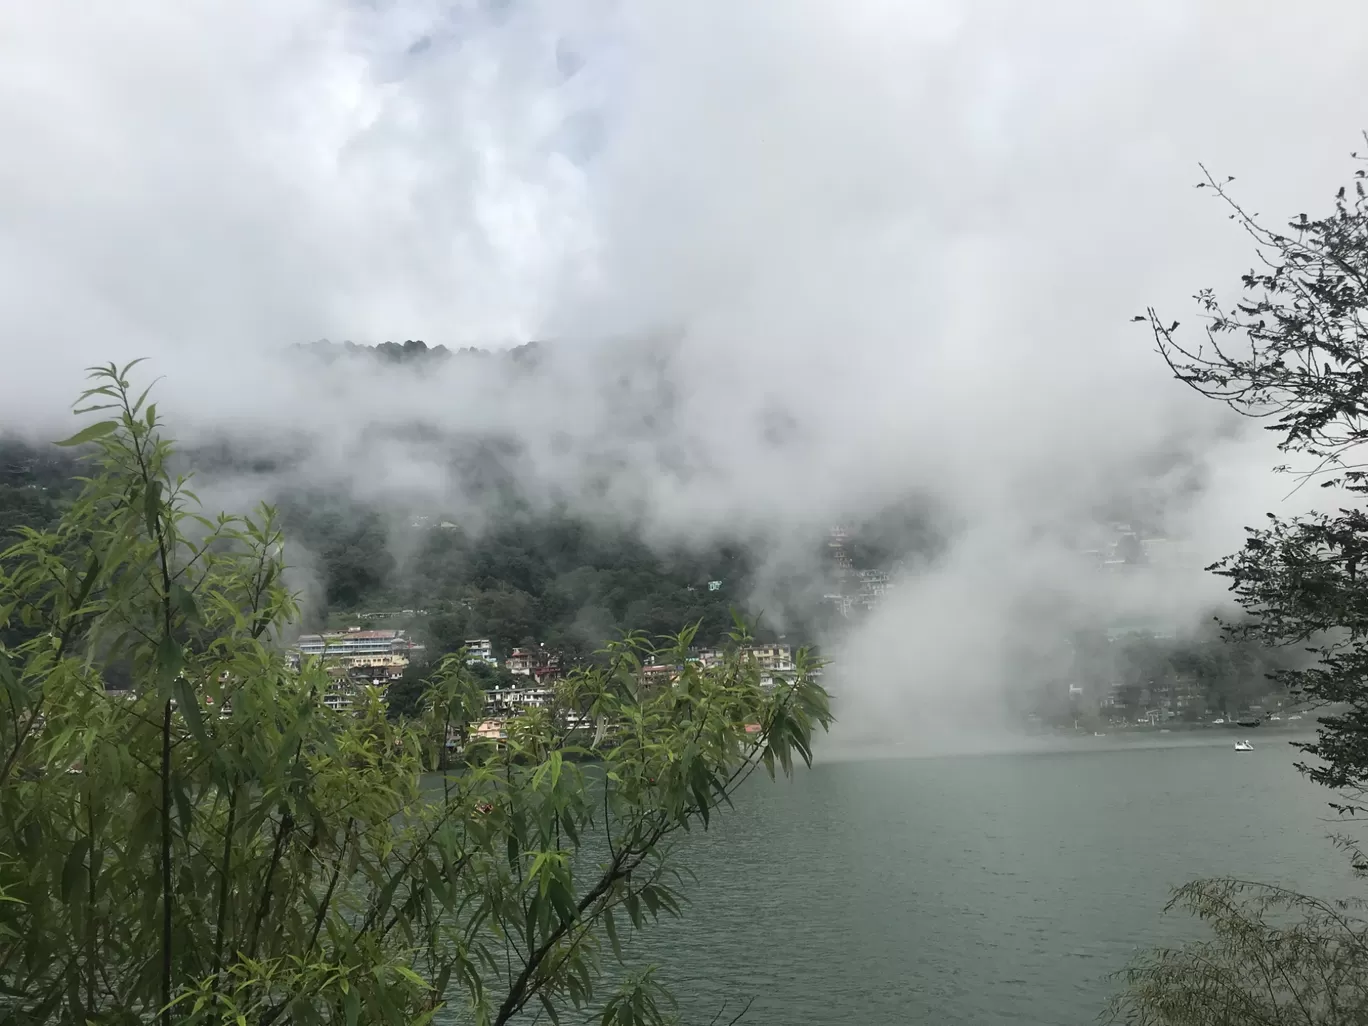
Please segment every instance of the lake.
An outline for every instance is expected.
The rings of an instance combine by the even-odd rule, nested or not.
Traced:
[[[748,998],[754,1001],[743,1023],[792,1026],[879,1026],[908,1023],[1076,1026],[1093,1021],[1113,989],[1105,976],[1124,965],[1138,947],[1192,932],[1187,919],[1160,915],[1172,887],[1203,875],[1237,875],[1325,893],[1344,891],[1351,880],[1344,857],[1325,839],[1336,830],[1325,792],[1297,774],[1286,737],[1256,736],[1254,753],[1235,753],[1231,736],[1093,738],[1055,742],[1054,750],[966,757],[896,758],[821,763],[786,782],[753,781],[719,827],[690,841],[696,874],[686,921],[655,930],[643,951],[666,965],[688,1023],[708,1024],[725,1002],[724,1025]]]

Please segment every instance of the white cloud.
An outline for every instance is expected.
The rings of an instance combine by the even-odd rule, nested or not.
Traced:
[[[424,454],[378,448],[366,428],[421,418],[456,432],[491,429],[522,438],[529,488],[575,494],[606,454],[625,462],[611,497],[640,504],[661,531],[803,528],[922,488],[937,493],[968,526],[948,581],[929,575],[901,615],[915,651],[946,651],[944,629],[918,630],[925,609],[961,623],[996,608],[984,630],[1012,633],[1017,601],[983,605],[980,580],[1028,596],[1036,576],[996,573],[1041,525],[1071,525],[1174,439],[1211,436],[1219,413],[1174,384],[1129,316],[1151,301],[1183,318],[1196,287],[1233,284],[1251,257],[1240,234],[1192,186],[1198,160],[1240,177],[1241,194],[1274,217],[1318,207],[1345,174],[1368,84],[1368,11],[1348,0],[1314,4],[962,0],[760,4],[524,0],[511,3],[141,0],[111,8],[51,0],[0,9],[0,312],[2,417],[49,425],[91,361],[151,354],[165,379],[162,401],[184,430],[302,431],[314,439],[313,473],[348,473],[363,450],[372,461],[358,488],[447,491]],[[321,337],[499,345],[534,337],[636,338],[667,332],[670,400],[638,382],[628,404],[604,383],[644,360],[644,345],[568,342],[513,387],[493,365],[412,379],[349,365],[297,373],[273,355],[285,344]],[[1215,556],[1270,501],[1262,437],[1250,444],[1198,444],[1215,483],[1200,504],[1173,507]]]

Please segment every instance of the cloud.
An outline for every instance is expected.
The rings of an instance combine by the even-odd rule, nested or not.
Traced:
[[[493,433],[518,440],[514,469],[528,493],[634,517],[663,535],[803,534],[917,492],[932,494],[960,533],[946,564],[909,582],[885,614],[933,678],[962,650],[947,622],[1009,639],[1038,628],[1019,612],[1043,579],[1078,604],[1090,591],[1060,554],[1115,494],[1143,492],[1207,559],[1232,546],[1240,524],[1280,499],[1266,473],[1268,439],[1233,437],[1220,412],[1175,385],[1130,316],[1152,302],[1182,318],[1197,287],[1233,284],[1250,259],[1245,240],[1192,185],[1198,160],[1239,177],[1240,194],[1273,217],[1316,208],[1340,182],[1359,125],[1348,99],[1368,92],[1361,48],[1368,12],[1347,0],[1295,7],[1262,2],[925,0],[765,5],[545,0],[496,2],[135,0],[108,11],[66,0],[0,10],[0,320],[4,341],[0,418],[47,432],[89,362],[149,355],[164,378],[161,403],[185,435],[228,433],[301,442],[310,454],[302,472],[377,496],[468,501],[446,469],[449,438]],[[538,371],[513,373],[500,361],[457,360],[420,378],[345,360],[324,368],[281,357],[284,346],[321,337],[497,346],[553,337]],[[877,623],[850,648],[889,681],[905,671],[877,661],[888,642]],[[417,420],[441,430],[424,445],[396,437]],[[1195,467],[1199,490],[1178,486],[1175,464]],[[1007,670],[989,659],[975,672],[999,685]]]

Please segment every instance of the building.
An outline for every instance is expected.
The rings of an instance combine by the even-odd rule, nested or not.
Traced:
[[[656,664],[642,667],[639,673],[639,680],[644,685],[656,687],[669,687],[678,681],[683,671],[682,667],[669,664]]]
[[[752,644],[742,649],[743,657],[754,661],[763,674],[782,673],[792,673],[795,668],[791,647],[786,644],[774,643],[776,644]]]
[[[301,636],[295,647],[300,658],[316,657],[349,670],[355,668],[399,669],[399,676],[414,655],[422,651],[423,646],[412,642],[403,630],[368,630],[357,627],[342,630]]]
[[[493,652],[491,639],[468,639],[463,643],[467,651],[467,665],[472,665],[478,662],[482,662],[490,666],[496,667],[500,664]]]
[[[840,616],[848,618],[853,611],[855,606],[855,597],[837,593],[823,595],[823,600],[831,604]]]
[[[324,706],[333,711],[346,711],[351,709],[355,700],[355,693],[353,688],[349,687],[344,683],[339,683],[329,688],[325,693],[323,699]]]
[[[535,660],[534,656],[531,650],[520,648],[514,648],[505,662],[506,667],[510,673],[516,676],[531,676]]]
[[[413,656],[422,651],[423,646],[413,642],[403,630],[373,630],[352,627],[342,631],[335,631],[300,636],[291,659],[296,666],[305,658],[319,659],[323,664],[332,680],[323,698],[323,705],[334,710],[347,710],[353,707],[359,688],[369,685],[382,689],[402,677]]]
[[[559,655],[548,651],[543,644],[535,648],[514,648],[505,662],[506,667],[512,675],[531,677],[539,682],[556,679],[560,676],[561,662]]]
[[[477,724],[471,729],[470,736],[472,740],[490,740],[500,743],[506,740],[507,736],[506,720],[494,718],[485,720]]]
[[[887,594],[890,586],[890,577],[888,573],[879,569],[857,570],[860,600],[867,606],[871,606],[875,604]]]
[[[726,656],[722,650],[714,648],[698,649],[689,661],[698,663],[702,668],[707,669],[719,666]]]
[[[496,689],[485,692],[488,705],[500,714],[513,714],[529,708],[545,707],[554,700],[555,689],[531,685],[529,686]]]

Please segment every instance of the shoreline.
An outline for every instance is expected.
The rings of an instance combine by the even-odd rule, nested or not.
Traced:
[[[814,763],[837,763],[907,759],[974,758],[979,757],[1113,752],[1170,747],[1232,747],[1237,740],[1250,739],[1256,751],[1273,747],[1281,753],[1291,754],[1288,746],[1293,743],[1315,741],[1314,725],[1299,724],[1290,729],[1246,728],[1247,733],[1240,733],[1239,728],[1226,732],[1225,728],[1182,730],[1155,728],[1104,732],[1099,736],[1072,731],[952,737],[919,737],[896,740],[848,739],[837,738],[817,747]]]

